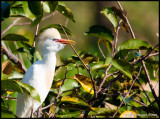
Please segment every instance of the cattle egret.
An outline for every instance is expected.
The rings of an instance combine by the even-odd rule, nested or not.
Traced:
[[[36,90],[39,94],[41,101],[41,103],[34,99],[32,97],[25,93],[21,94],[22,93],[18,93],[17,100],[17,108],[16,113],[17,117],[30,117],[32,112],[34,113],[38,108],[44,101],[48,94],[51,87],[54,75],[56,64],[56,53],[62,49],[64,48],[65,44],[72,44],[74,41],[69,40],[65,39],[61,39],[60,33],[59,33],[57,29],[53,28],[48,28],[50,29],[45,30],[37,37],[36,42],[36,48],[40,53],[43,57],[43,60],[41,61],[37,61],[31,65],[25,74],[22,80],[22,82],[30,85],[36,89]]]

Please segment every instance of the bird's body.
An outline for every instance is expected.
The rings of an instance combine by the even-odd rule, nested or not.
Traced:
[[[38,108],[44,101],[48,94],[52,84],[55,70],[56,62],[56,54],[59,50],[63,49],[65,45],[63,44],[70,44],[65,42],[62,43],[61,44],[59,39],[61,39],[59,32],[56,29],[52,28],[45,31],[39,35],[38,39],[37,40],[37,50],[42,54],[43,58],[43,60],[41,61],[37,61],[31,65],[25,74],[22,80],[22,82],[30,85],[36,89],[36,90],[39,94],[41,101],[41,103],[34,99],[32,97],[25,93],[21,94],[19,92],[17,99],[17,108],[16,113],[17,117],[30,117],[31,113],[31,111],[35,112]],[[52,40],[54,39],[58,40],[56,41]],[[66,39],[62,39],[62,41],[64,40]]]

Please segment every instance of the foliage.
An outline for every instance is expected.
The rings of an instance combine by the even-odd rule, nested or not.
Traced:
[[[98,25],[94,25],[89,28],[88,32],[85,32],[84,35],[98,38],[97,45],[100,43],[106,47],[107,51],[102,51],[100,47],[101,53],[106,52],[110,54],[101,58],[97,55],[82,51],[77,52],[78,56],[74,54],[66,59],[64,59],[62,55],[61,60],[64,65],[57,66],[52,87],[48,95],[46,101],[41,105],[44,107],[48,105],[51,100],[56,103],[50,107],[50,111],[55,112],[50,115],[47,114],[48,110],[47,109],[43,110],[43,117],[48,117],[50,116],[62,118],[87,117],[93,117],[102,118],[112,117],[118,111],[116,117],[122,116],[126,111],[136,113],[138,117],[144,117],[140,114],[155,114],[150,117],[159,117],[159,104],[156,99],[157,98],[154,94],[154,89],[148,92],[142,89],[142,83],[150,83],[150,80],[159,80],[159,60],[157,52],[159,52],[159,47],[155,48],[149,43],[141,39],[132,38],[122,43],[116,48],[116,44],[118,28],[123,28],[126,32],[130,31],[129,25],[126,21],[126,15],[121,9],[114,7],[105,7],[100,13],[106,17],[110,21],[114,28],[114,32],[105,26]],[[38,101],[40,101],[39,95],[33,87],[18,81],[23,78],[24,71],[25,71],[24,67],[28,68],[36,61],[41,59],[41,56],[37,53],[33,44],[25,36],[14,33],[16,34],[7,34],[0,39],[5,43],[1,46],[1,64],[2,68],[1,73],[2,74],[1,83],[2,88],[1,91],[1,113],[3,118],[14,118],[16,110],[11,105],[16,101],[11,102],[7,101],[8,97],[17,92],[21,93],[25,92],[27,93]],[[30,19],[31,23],[31,27],[35,26],[42,21],[44,12],[48,14],[53,14],[56,10],[70,20],[76,22],[71,11],[63,2],[55,1],[46,1],[42,2],[38,1],[16,1],[14,2],[2,2],[3,6],[2,11],[1,21],[11,17],[24,17]],[[12,56],[7,54],[8,53],[5,49],[6,45],[12,51],[12,55],[20,54],[24,64],[19,64]],[[65,34],[60,24],[52,24],[39,30],[41,32],[45,29],[52,27],[57,28],[61,34]],[[70,29],[64,26],[64,29],[68,35],[73,35]],[[121,100],[125,105],[120,106]],[[16,97],[16,93],[11,99]],[[156,55],[150,56],[151,53]],[[116,107],[120,107],[119,111]],[[17,46],[13,45],[15,42]],[[144,53],[141,53],[142,49]]]

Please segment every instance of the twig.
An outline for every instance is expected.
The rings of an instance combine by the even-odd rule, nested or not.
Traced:
[[[148,80],[148,83],[154,98],[158,105],[160,105],[158,97],[156,95],[155,90],[154,90],[152,85],[151,82],[147,69],[144,62],[142,60],[142,64],[146,75]]]
[[[17,18],[17,19],[13,21],[13,23],[8,26],[1,34],[2,37],[10,28],[12,28],[16,23],[17,22],[22,18]]]
[[[97,97],[96,88],[95,87],[95,83],[90,69],[83,61],[80,57],[75,49],[71,43],[70,45],[75,53],[78,57],[86,69],[89,73],[92,81],[94,92],[94,97],[98,98]],[[66,32],[61,24],[60,24],[62,28],[66,35],[66,36],[68,40],[69,38]]]
[[[17,98],[13,97],[6,96],[2,96],[3,98],[7,98],[15,100],[17,100]]]
[[[57,100],[59,97],[61,93],[60,91],[62,86],[63,85],[65,80],[67,77],[67,70],[66,68],[65,77],[62,82],[62,83],[59,87],[58,93],[56,98],[54,102],[42,108],[42,110],[46,109],[53,105],[57,102]]]
[[[126,16],[125,14],[124,17],[126,21],[126,22],[128,25],[132,38],[135,39],[135,35],[129,22],[127,17]],[[117,1],[117,3],[119,6],[121,10],[122,12],[123,10],[123,9],[119,1]]]
[[[146,104],[139,101],[135,99],[133,99],[133,100],[142,105],[146,107],[148,107],[148,105],[146,105]]]
[[[141,87],[148,100],[151,104],[151,101],[149,97],[145,91],[141,83],[140,82],[138,78],[137,80]]]
[[[136,65],[137,63],[150,57],[154,55],[151,55],[151,53],[155,48],[159,46],[159,44],[157,44],[157,45],[153,47],[153,48],[149,53],[144,56],[143,56],[133,63],[133,65]],[[158,54],[159,54],[159,53],[158,52]],[[156,55],[157,55],[157,54],[156,53]]]
[[[126,95],[125,94],[125,98],[129,93],[133,86],[136,80],[140,74],[142,67],[140,67],[138,75],[137,75],[129,89]],[[114,118],[118,111],[121,106],[122,106],[123,102],[122,100],[121,102],[115,113],[113,114],[112,118]]]
[[[108,76],[107,74],[109,69],[110,69],[110,68],[112,64],[111,62],[105,72],[105,76],[100,84],[99,88],[97,92],[98,94],[100,92],[101,88],[105,81]]]
[[[101,53],[104,58],[105,60],[106,58],[101,48],[99,42],[100,44],[99,40],[97,44],[98,44],[98,47]]]
[[[19,60],[14,54],[7,49],[3,42],[0,42],[3,44],[1,44],[3,49],[4,55],[5,53],[8,58],[9,59],[18,66],[22,68],[23,72],[25,73],[27,70],[24,64],[20,61]]]

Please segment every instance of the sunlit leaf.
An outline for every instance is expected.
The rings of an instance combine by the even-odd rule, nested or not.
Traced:
[[[138,39],[132,39],[128,40],[120,44],[118,48],[118,51],[126,49],[131,50],[145,49],[152,47],[150,44],[145,41]]]
[[[108,18],[108,19],[113,25],[115,28],[118,24],[118,22],[115,12],[113,11],[112,10],[110,7],[104,7],[103,11],[99,12],[102,14],[107,18]]]
[[[29,8],[28,1],[23,1],[23,4],[22,4],[24,12],[26,17],[32,20],[32,21],[36,19],[36,16],[31,12]]]
[[[58,5],[58,1],[44,1],[43,4],[43,8],[45,12],[50,13],[54,12],[56,8]]]
[[[94,65],[93,65],[91,69],[93,70],[97,70],[98,68],[98,70],[104,68],[108,66],[108,64],[103,63],[105,62],[100,61],[99,62]]]
[[[71,11],[63,2],[59,1],[58,0],[58,5],[57,10],[62,14],[74,22],[75,22],[73,15]]]
[[[51,24],[46,27],[40,30],[40,32],[42,32],[47,29],[50,28],[56,28],[60,33],[65,34],[66,31],[67,35],[69,35],[73,36],[72,32],[66,27],[64,26],[60,27],[62,26],[59,24]],[[65,33],[63,30],[64,27]],[[63,27],[63,28],[62,29],[62,27]]]
[[[106,27],[105,26],[95,25],[93,27],[92,25],[89,29],[89,31],[84,33],[84,35],[88,35],[93,36],[104,39],[111,41],[113,40],[114,36],[112,35],[112,31]]]
[[[136,112],[132,111],[124,111],[120,116],[120,118],[136,118],[137,116]]]
[[[87,103],[81,99],[77,97],[73,96],[69,95],[71,96],[63,96],[61,99],[62,102],[72,102],[74,104],[78,104],[86,106],[88,106],[88,103]]]
[[[2,40],[9,41],[27,41],[28,42],[30,40],[25,37],[21,35],[17,34],[8,34],[6,35],[2,38]]]
[[[115,113],[116,107],[115,109],[103,108],[92,108],[94,107],[90,108],[94,111],[90,111],[88,115],[106,115],[110,116],[113,115],[114,111]]]
[[[94,94],[93,85],[91,79],[90,79],[87,77],[83,75],[77,74],[73,77],[73,78],[77,80],[88,93],[93,94]]]
[[[124,60],[117,59],[113,59],[112,62],[113,66],[119,70],[125,75],[131,79],[132,79],[131,71],[133,70],[133,66],[131,64]]]

